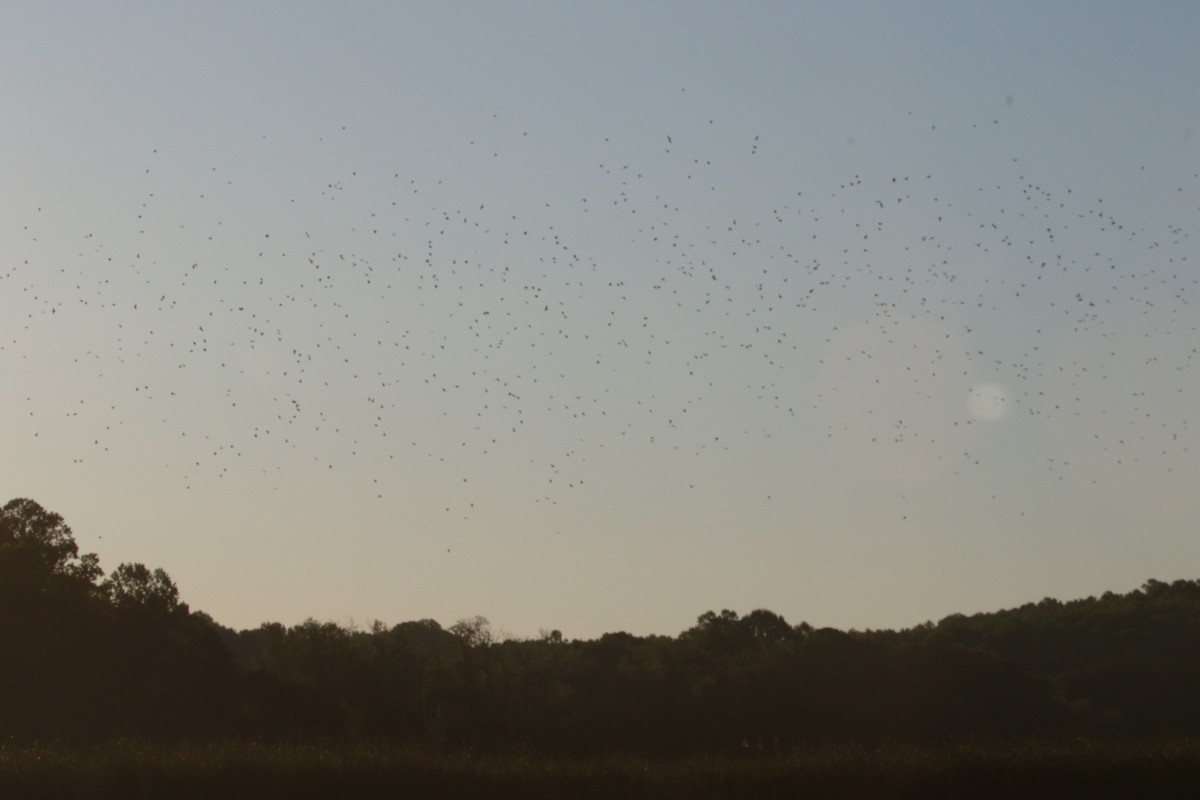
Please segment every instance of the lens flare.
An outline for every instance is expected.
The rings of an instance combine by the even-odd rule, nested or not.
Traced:
[[[993,383],[978,383],[970,390],[967,401],[968,410],[971,416],[976,419],[989,422],[997,420],[1003,416],[1008,410],[1009,401],[1006,393],[1002,387]]]

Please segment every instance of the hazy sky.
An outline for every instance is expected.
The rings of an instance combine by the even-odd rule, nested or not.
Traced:
[[[706,610],[770,608],[791,621],[847,628],[905,627],[947,615],[1137,587],[1147,579],[1196,578],[1200,549],[1200,5],[1133,3],[1067,3],[5,3],[0,17],[0,501],[26,496],[61,514],[108,571],[129,560],[168,570],[191,605],[236,628],[313,617],[357,624],[484,615],[513,636],[557,627],[572,639],[614,631],[678,634]]]

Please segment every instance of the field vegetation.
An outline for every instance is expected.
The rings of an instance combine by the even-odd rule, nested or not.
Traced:
[[[0,795],[27,798],[265,798],[331,798],[348,797],[443,798],[511,797],[536,798],[807,798],[1070,798],[1195,797],[1200,789],[1200,743],[1193,739],[1163,741],[1045,741],[939,744],[826,745],[766,756],[701,755],[664,757],[621,754],[569,757],[530,753],[475,753],[468,751],[436,751],[373,742],[273,743],[238,741],[202,744],[112,742],[97,746],[0,746]]]

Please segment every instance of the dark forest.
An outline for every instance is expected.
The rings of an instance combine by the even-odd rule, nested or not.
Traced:
[[[312,620],[290,627],[274,622],[238,632],[187,606],[167,573],[138,564],[122,564],[105,577],[96,554],[81,554],[64,519],[29,499],[15,499],[0,511],[0,742],[61,742],[73,746],[117,741],[291,743],[381,742],[448,753],[536,753],[565,758],[619,754],[651,758],[710,755],[778,756],[807,748],[1005,741],[1124,741],[1200,737],[1200,580],[1148,581],[1136,590],[1062,602],[1049,598],[1008,610],[967,616],[958,614],[903,630],[844,631],[791,622],[768,610],[706,612],[677,636],[638,636],[616,631],[594,640],[568,640],[555,630],[529,640],[502,640],[482,616],[445,626],[428,619],[357,629]]]
[[[274,622],[243,632],[228,629],[183,602],[171,578],[163,570],[123,563],[105,578],[95,554],[81,554],[64,519],[26,498],[4,505],[0,527],[0,736],[96,739],[119,736],[153,737],[378,738],[487,749],[519,747],[569,752],[703,752],[742,748],[790,748],[802,743],[853,739],[921,741],[987,737],[1200,735],[1200,580],[1148,581],[1136,591],[1062,602],[1049,598],[1002,612],[949,617],[903,630],[844,631],[791,623],[769,610],[706,612],[676,637],[609,633],[591,641],[568,640],[555,630],[531,640],[498,640],[483,616],[445,626],[428,619],[360,630],[312,620],[290,627]]]

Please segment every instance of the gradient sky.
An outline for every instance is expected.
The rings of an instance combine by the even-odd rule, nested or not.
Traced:
[[[1200,560],[1200,65],[1200,7],[1193,3],[1085,3],[8,3],[0,12],[0,488],[60,512],[108,571],[129,560],[168,570],[191,605],[236,628],[315,618],[357,624],[484,615],[510,636],[557,628],[573,639],[619,630],[676,635],[706,610],[770,608],[793,622],[844,628],[906,627],[948,615],[1134,588],[1147,579],[1195,578]]]

